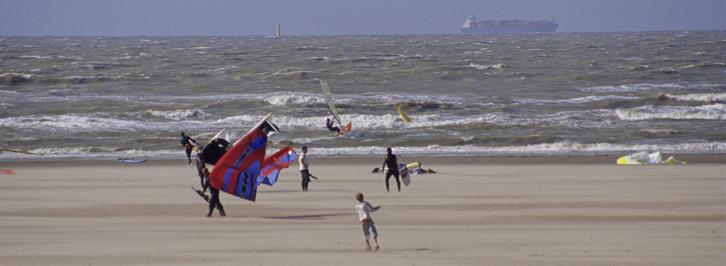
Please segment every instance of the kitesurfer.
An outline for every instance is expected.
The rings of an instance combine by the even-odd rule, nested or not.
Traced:
[[[210,192],[211,196],[209,202],[209,210],[207,215],[206,216],[210,218],[212,214],[214,209],[217,208],[220,216],[226,216],[223,206],[220,201],[219,198],[219,190],[209,185],[209,172],[208,170],[205,166],[202,170],[203,175],[206,182],[206,186],[209,187]]]
[[[303,146],[302,149],[302,153],[299,158],[299,168],[301,173],[302,183],[301,181],[302,191],[308,191],[308,185],[310,181],[309,166],[308,158],[307,157],[307,153],[308,149],[307,146]]]
[[[400,179],[400,174],[398,170],[398,164],[396,156],[392,153],[392,149],[389,147],[387,147],[387,154],[384,160],[381,170],[386,174],[385,181],[387,191],[389,191],[389,181],[391,176],[394,176],[397,183],[397,188],[400,193],[401,187]],[[388,171],[384,171],[386,167],[388,167]]]
[[[330,131],[334,131],[339,134],[340,134],[340,128],[335,126],[333,120],[329,118],[326,118],[326,126]]]
[[[380,209],[382,206],[377,206],[373,207],[370,203],[364,200],[364,195],[361,193],[357,193],[355,196],[359,203],[355,205],[358,213],[359,219],[362,225],[364,236],[366,243],[366,249],[371,251],[370,239],[373,238],[375,242],[375,250],[379,250],[379,246],[377,240],[378,233],[374,222],[371,217],[370,212],[374,212]]]
[[[181,137],[180,142],[182,146],[184,146],[187,158],[188,158],[188,164],[191,164],[191,154],[194,146],[196,146],[197,141],[188,136],[183,132],[181,132]]]

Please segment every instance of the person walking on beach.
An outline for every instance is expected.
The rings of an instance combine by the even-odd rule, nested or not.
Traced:
[[[309,166],[308,158],[307,157],[307,153],[308,149],[307,146],[303,146],[302,149],[302,153],[299,158],[299,168],[301,173],[302,183],[301,181],[302,191],[308,191],[308,185],[310,181]]]
[[[197,141],[188,136],[183,132],[181,132],[181,137],[180,142],[182,146],[184,146],[187,158],[188,158],[188,164],[191,164],[192,160],[191,159],[191,154],[194,146],[196,146]]]
[[[202,187],[202,193],[206,193],[207,190],[209,185],[208,174],[205,176],[204,171],[206,169],[206,165],[203,160],[202,155],[202,153],[197,153],[196,160],[196,167],[198,175],[200,179],[200,184]]]
[[[387,154],[385,158],[381,170],[386,174],[385,181],[387,191],[389,191],[389,181],[391,176],[394,176],[397,184],[398,191],[400,192],[401,188],[400,178],[400,174],[398,170],[398,164],[396,155],[393,155],[391,147],[387,147]],[[388,167],[388,171],[384,171],[386,167]]]
[[[209,173],[208,169],[205,167],[201,170],[204,175],[206,183],[209,188],[211,196],[209,202],[209,210],[207,215],[205,216],[210,217],[211,217],[214,209],[218,209],[219,215],[222,216],[226,216],[223,206],[220,201],[219,198],[219,190],[209,185]]]
[[[377,206],[373,207],[368,201],[364,201],[364,197],[362,193],[357,193],[355,196],[359,203],[355,206],[358,213],[359,219],[362,225],[367,250],[371,250],[370,239],[373,238],[375,242],[375,250],[379,250],[379,246],[377,241],[378,233],[373,220],[371,217],[370,213],[379,210],[382,206]]]

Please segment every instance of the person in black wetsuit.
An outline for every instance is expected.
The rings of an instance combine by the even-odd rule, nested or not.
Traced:
[[[389,147],[387,147],[387,154],[384,161],[381,169],[386,175],[385,179],[386,187],[387,191],[389,191],[389,181],[391,176],[394,176],[397,183],[397,186],[399,193],[401,189],[400,176],[398,169],[397,159],[396,155],[392,154],[392,149]],[[386,167],[388,167],[388,171],[384,171]]]
[[[197,153],[196,164],[198,175],[200,179],[200,183],[202,187],[202,192],[205,194],[208,188],[208,183],[207,178],[204,174],[204,169],[206,169],[206,165],[203,159],[203,155],[200,151],[200,153]]]
[[[208,170],[205,166],[202,170],[202,172],[205,178],[206,186],[207,187],[209,188],[211,196],[209,202],[209,210],[207,215],[206,216],[210,218],[212,214],[214,209],[217,208],[220,216],[226,216],[223,206],[220,201],[219,198],[219,190],[213,187],[209,184],[209,172]]]
[[[187,158],[188,158],[188,164],[191,164],[192,160],[191,161],[191,156],[192,150],[194,146],[192,143],[198,143],[194,139],[188,136],[183,132],[181,132],[181,137],[180,142],[182,146],[184,146]]]
[[[333,120],[329,119],[331,118],[326,118],[326,126],[330,131],[334,131],[339,134],[340,134],[340,128],[338,127],[333,126],[334,124]]]

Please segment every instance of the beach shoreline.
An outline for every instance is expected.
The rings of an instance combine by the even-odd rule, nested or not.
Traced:
[[[474,164],[489,165],[546,164],[615,164],[616,160],[623,155],[607,154],[597,155],[454,155],[432,156],[421,155],[417,156],[407,155],[398,155],[405,162],[420,162],[428,164]],[[0,160],[0,166],[53,165],[95,166],[116,165],[121,164],[114,158],[100,158],[96,159],[82,158],[23,158]],[[376,156],[367,155],[355,156],[316,156],[313,149],[310,156],[319,164],[380,164],[384,155]],[[726,163],[726,154],[663,154],[663,159],[672,156],[689,164],[701,164]],[[165,165],[177,165],[181,162],[186,162],[186,159],[178,158],[148,158],[144,164]]]

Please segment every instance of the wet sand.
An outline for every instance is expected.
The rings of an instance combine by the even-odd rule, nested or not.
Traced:
[[[725,265],[726,258],[726,165],[718,163],[724,156],[707,156],[708,160],[686,165],[639,166],[619,167],[608,163],[611,159],[557,163],[558,159],[495,161],[469,157],[421,158],[425,167],[439,170],[439,174],[414,176],[412,184],[401,192],[386,192],[382,174],[370,174],[371,168],[380,166],[378,158],[312,159],[311,172],[322,179],[311,184],[309,193],[301,193],[297,165],[283,172],[280,182],[273,187],[261,186],[256,204],[224,194],[221,199],[229,216],[206,218],[207,205],[189,186],[200,187],[195,169],[178,160],[154,161],[136,165],[123,165],[108,161],[1,162],[0,169],[12,169],[17,174],[0,176],[0,265],[125,265],[134,264],[213,265],[271,264],[319,265],[368,264],[391,265],[481,265],[485,264],[588,265],[636,264],[641,265]],[[354,209],[356,192],[363,192],[372,204],[383,206],[374,216],[380,235],[381,251],[366,252]]]

